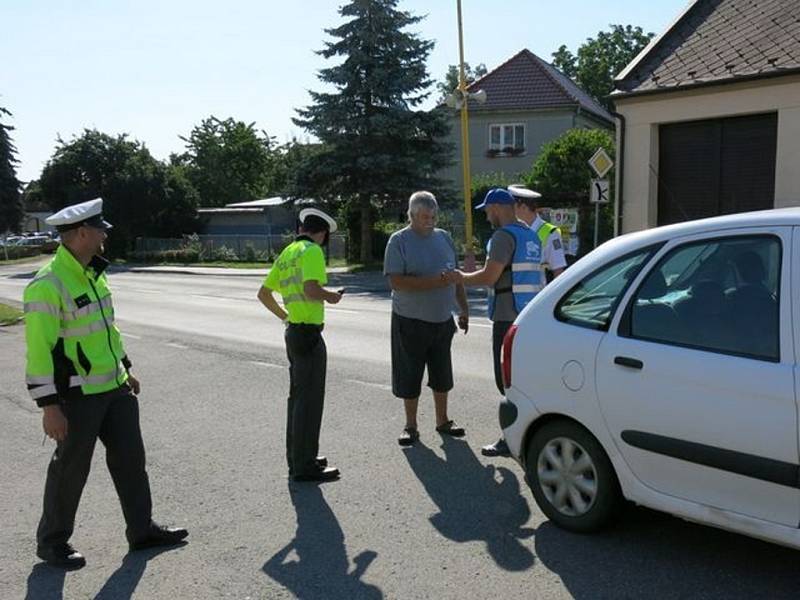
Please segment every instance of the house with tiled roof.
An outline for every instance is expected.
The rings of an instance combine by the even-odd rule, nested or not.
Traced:
[[[472,174],[503,172],[510,177],[529,171],[542,146],[572,128],[597,128],[614,129],[613,117],[600,105],[557,69],[528,50],[524,49],[470,85],[468,90],[471,94],[482,90],[487,95],[484,104],[471,99],[468,104],[470,161]],[[454,110],[450,139],[454,149],[454,164],[443,174],[456,189],[462,190],[461,141],[461,125],[458,112]]]
[[[618,223],[624,232],[701,217],[800,204],[800,0],[696,0],[617,77],[613,97],[618,114],[617,155],[622,163],[617,171],[619,196],[617,204]]]

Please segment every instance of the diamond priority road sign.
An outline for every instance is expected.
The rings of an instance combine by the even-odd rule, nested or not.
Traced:
[[[599,178],[603,178],[606,173],[613,167],[614,163],[603,148],[601,146],[588,161],[588,162]]]

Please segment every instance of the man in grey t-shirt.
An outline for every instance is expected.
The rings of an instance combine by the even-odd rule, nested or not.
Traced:
[[[420,191],[410,196],[408,213],[410,225],[392,235],[387,244],[384,261],[384,275],[388,276],[392,292],[391,350],[392,354],[392,386],[394,395],[405,400],[406,425],[398,441],[403,446],[411,445],[418,439],[417,412],[423,374],[427,366],[428,385],[433,391],[436,415],[436,430],[441,434],[461,437],[466,432],[448,417],[447,408],[448,393],[453,386],[451,344],[456,327],[453,321],[453,309],[459,308],[458,326],[466,333],[468,329],[468,305],[463,285],[448,283],[441,274],[457,269],[457,255],[452,239],[446,231],[434,227],[438,209],[435,197],[430,192]]]

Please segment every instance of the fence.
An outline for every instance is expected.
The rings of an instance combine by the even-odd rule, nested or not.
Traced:
[[[293,240],[293,236],[277,235],[199,235],[182,238],[137,238],[135,244],[135,253],[141,255],[155,254],[161,252],[181,250],[196,247],[201,255],[208,257],[225,256],[229,260],[271,260],[276,256]],[[345,235],[337,233],[330,236],[328,254],[330,258],[346,258],[347,241]]]

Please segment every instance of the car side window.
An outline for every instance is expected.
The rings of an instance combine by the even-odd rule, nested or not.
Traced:
[[[564,322],[594,329],[607,330],[618,303],[631,283],[647,260],[655,252],[655,247],[648,247],[622,257],[596,270],[571,289],[560,301],[555,310],[556,318]]]
[[[779,307],[780,271],[782,250],[780,240],[774,235],[717,238],[683,245],[671,250],[646,277],[634,295],[621,324],[620,335],[645,340],[777,362],[779,358]]]

